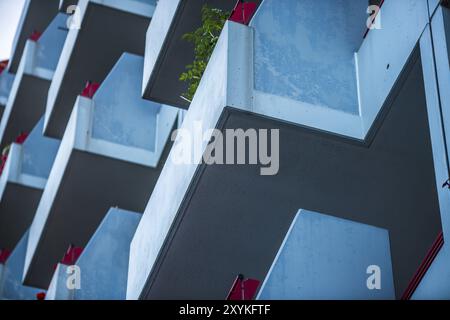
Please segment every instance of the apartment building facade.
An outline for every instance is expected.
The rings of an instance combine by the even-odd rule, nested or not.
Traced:
[[[35,0],[28,0],[16,38],[14,54],[0,76],[0,104],[4,105],[0,129],[2,147],[8,151],[0,183],[0,268],[0,297],[6,299],[140,299],[275,299],[450,299],[449,249],[444,240],[450,233],[449,133],[450,97],[450,8],[447,1],[431,0],[251,0],[247,1],[209,0],[110,0],[49,1],[44,15]],[[192,100],[184,98],[188,84],[179,77],[195,59],[194,46],[182,36],[201,27],[204,4],[229,14]]]

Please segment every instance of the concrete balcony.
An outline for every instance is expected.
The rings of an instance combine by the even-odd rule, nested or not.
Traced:
[[[0,124],[0,145],[2,148],[10,143],[22,132],[29,132],[44,114],[48,91],[57,64],[67,35],[66,26],[67,15],[59,13],[53,20],[45,31],[37,41],[27,40],[25,47],[23,56],[11,89],[7,103]]]
[[[186,83],[179,81],[180,74],[185,71],[185,67],[193,61],[194,57],[192,44],[182,39],[182,35],[195,30],[201,25],[201,8],[206,4],[211,7],[221,9],[230,13],[238,1],[203,0],[198,1],[180,0],[160,0],[156,8],[151,25],[148,29],[146,37],[146,44],[143,89],[143,94],[144,98],[163,103],[187,109],[190,104],[180,97],[187,89]],[[259,4],[261,0],[254,1]]]
[[[367,0],[345,2],[333,12],[329,9],[333,4],[333,0],[327,0],[313,4],[310,0],[298,5],[297,11],[291,9],[297,4],[289,2],[280,4],[275,1],[265,1],[250,22],[254,35],[252,42],[251,77],[254,82],[249,89],[253,100],[252,111],[266,116],[339,134],[362,140],[369,134],[375,119],[387,101],[390,91],[406,64],[411,53],[429,22],[428,5],[432,11],[438,3],[419,0],[410,1],[404,0],[384,4],[382,8],[383,28],[370,32],[365,39]],[[185,66],[193,61],[193,49],[190,43],[182,40],[182,35],[196,29],[200,24],[200,8],[205,3],[228,11],[233,8],[233,1],[227,4],[204,1],[193,2],[160,0],[147,33],[146,57],[144,71],[143,94],[145,98],[185,108],[190,105],[179,96],[186,91],[186,83],[179,81],[180,74],[185,70]],[[396,13],[404,6],[417,23],[411,29],[406,21],[398,24]],[[374,49],[401,43],[399,37],[403,37],[403,43],[395,50],[373,56]],[[316,10],[311,14],[319,16],[313,23],[297,12],[308,12],[309,8]],[[286,45],[296,61],[283,59]],[[334,21],[334,28],[322,29],[328,18]],[[288,43],[283,44],[278,41],[281,37],[293,39]],[[302,44],[305,40],[311,50],[302,50]],[[373,83],[377,83],[381,90],[372,90]],[[291,26],[300,25],[305,34]],[[338,88],[332,87],[335,82],[339,84]],[[315,59],[320,54],[324,59]],[[324,11],[327,16],[319,14]],[[259,6],[261,1],[255,1]],[[284,25],[288,20],[290,24]]]
[[[395,297],[400,298],[429,248],[446,223],[444,219],[450,213],[449,196],[441,184],[448,179],[443,144],[438,93],[436,87],[427,2],[420,1],[391,1],[383,6],[383,29],[370,31],[366,38],[362,39],[366,19],[355,7],[354,27],[338,36],[334,28],[323,36],[324,43],[312,44],[309,59],[313,59],[315,50],[322,50],[328,36],[339,46],[340,59],[350,59],[342,74],[331,72],[330,76],[342,82],[342,96],[354,102],[355,111],[345,110],[351,104],[328,105],[318,100],[309,83],[293,82],[307,93],[304,102],[302,96],[290,97],[283,91],[268,93],[254,85],[272,63],[291,60],[277,58],[279,54],[259,32],[287,31],[277,25],[265,26],[263,17],[281,14],[270,20],[294,25],[295,12],[285,3],[273,10],[274,1],[263,2],[249,27],[230,22],[226,24],[181,128],[188,133],[194,133],[199,124],[206,134],[192,149],[200,150],[186,163],[177,162],[177,147],[172,151],[156,185],[131,245],[127,299],[224,299],[238,273],[242,273],[254,279],[265,279],[284,237],[299,208],[326,213],[336,217],[386,229],[390,235]],[[208,141],[216,141],[210,129],[218,129],[225,137],[227,129],[279,130],[270,146],[279,139],[279,167],[275,175],[261,175],[265,168],[270,170],[274,163],[227,165],[217,163]],[[367,6],[367,1],[349,1],[344,8],[322,15],[327,6],[321,2],[316,9],[320,17],[345,25],[348,6]],[[292,64],[278,66],[267,82],[273,83],[285,73],[289,80]],[[334,94],[328,83],[319,77],[316,84],[326,93]],[[419,22],[411,28],[398,12]],[[398,50],[385,51],[394,44],[402,44]],[[180,135],[174,145],[187,144]],[[293,47],[310,45],[306,38],[305,43],[292,43]],[[299,54],[290,47],[291,56],[294,60]],[[273,60],[260,59],[275,53]],[[269,40],[281,39],[275,32]],[[377,69],[369,64],[373,57]],[[374,85],[381,90],[369,91]],[[314,34],[313,30],[306,29],[308,35]],[[327,66],[317,65],[318,71]],[[270,63],[263,68],[264,60]]]
[[[42,32],[47,29],[48,26],[57,14],[60,7],[60,0],[26,0],[17,31],[14,40],[11,61],[8,70],[13,74],[17,73],[27,41],[34,32]]]
[[[0,300],[36,300],[36,294],[40,292],[40,289],[29,287],[22,285],[22,273],[24,265],[28,235],[28,231],[26,231],[17,245],[14,249],[4,265],[0,265]]]
[[[78,259],[76,265],[80,271],[80,289],[68,289],[66,284],[69,276],[74,275],[73,271],[68,273],[67,266],[59,264],[51,282],[46,299],[49,300],[124,300],[126,297],[126,286],[128,270],[129,246],[142,214],[122,210],[115,208],[111,208],[108,212],[97,230]]]
[[[23,144],[13,143],[10,148],[7,161],[2,173],[0,180],[0,247],[11,251],[17,244],[23,235],[29,228],[38,205],[57,152],[59,147],[60,141],[54,139],[43,137],[42,132],[44,119],[42,118],[32,131]]]
[[[147,29],[155,7],[156,0],[126,0],[122,1],[110,0],[80,0],[77,9],[71,18],[70,29],[55,75],[49,90],[46,109],[45,134],[52,137],[62,138],[77,97],[84,87],[87,81],[101,83],[123,53],[128,52],[140,55],[144,54],[145,33]]]
[[[258,299],[265,300],[316,300],[320,299],[333,300],[367,300],[380,299],[387,300],[395,298],[391,261],[389,234],[386,230],[305,210],[299,210],[293,222],[261,287]],[[367,285],[369,276],[373,273],[371,266],[379,267],[380,276],[379,289],[370,289]],[[372,286],[377,284],[371,281]]]
[[[178,109],[150,102],[142,99],[140,95],[142,77],[143,57],[124,53],[93,98],[78,97],[47,184],[37,210],[31,227],[24,276],[25,283],[42,288],[48,288],[53,272],[52,267],[72,243],[77,247],[85,247],[110,207],[118,207],[137,212],[143,211],[158,178],[170,148],[169,137],[176,121]]]

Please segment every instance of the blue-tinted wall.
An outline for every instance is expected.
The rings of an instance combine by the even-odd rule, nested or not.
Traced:
[[[36,66],[50,70],[55,70],[57,66],[65,41],[68,32],[66,23],[68,18],[68,15],[61,13],[59,13],[47,28],[38,41],[38,44],[36,56]]]
[[[389,237],[387,230],[334,217],[304,210],[300,210],[289,231],[266,280],[260,292],[259,299],[389,299],[395,299],[391,261]],[[371,276],[367,272],[367,268],[373,265],[379,266],[381,271],[381,290],[369,290],[367,286],[367,279]]]
[[[23,156],[21,169],[22,173],[28,174],[42,178],[48,178],[58,151],[60,143],[60,141],[56,139],[45,137],[43,135],[43,130],[44,118],[42,118],[29,135],[23,145]]]
[[[94,113],[92,137],[119,144],[145,149],[150,151],[154,151],[157,125],[157,116],[160,110],[161,105],[141,98],[142,77],[142,73],[144,61],[143,57],[125,53],[119,60],[104,82],[101,85],[94,97],[95,109]]]
[[[0,299],[15,300],[36,300],[36,294],[43,290],[22,286],[22,278],[24,266],[25,254],[27,246],[28,235],[28,231],[27,231],[9,257],[4,267],[3,274],[1,274],[0,285]]]
[[[363,35],[366,28],[368,0],[264,0],[250,25],[255,28],[255,52],[254,56],[255,74],[255,86],[256,90],[293,99],[310,104],[322,106],[357,114],[359,109],[354,54],[358,49],[363,40]]]

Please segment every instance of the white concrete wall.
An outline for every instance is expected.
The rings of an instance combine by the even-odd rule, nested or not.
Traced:
[[[128,263],[130,243],[142,214],[123,210],[116,208],[112,208],[106,215],[104,219],[76,262],[76,266],[80,272],[79,277],[80,288],[74,289],[69,289],[67,285],[68,280],[75,275],[73,269],[68,269],[68,266],[59,264],[56,270],[46,296],[46,300],[124,300],[126,297],[126,286],[128,271]]]
[[[248,69],[241,69],[245,66],[250,68],[248,51],[252,32],[250,28],[233,22],[228,22],[225,26],[193,100],[181,128],[190,132],[194,132],[196,125],[201,124],[204,130],[215,128],[223,109],[227,106],[245,109],[251,106],[251,89],[252,84]],[[205,137],[204,141],[194,147],[199,152],[194,155],[192,164],[177,164],[173,160],[176,155],[173,148],[159,178],[138,228],[131,244],[127,295],[127,299],[137,299],[151,270],[190,183],[201,158],[210,137]],[[180,143],[180,137],[178,137],[174,144]]]
[[[366,300],[379,299],[395,299],[395,294],[391,261],[389,235],[387,230],[306,210],[299,210],[292,224],[265,280],[259,292],[258,299],[267,300],[347,300],[362,299]],[[372,275],[373,271],[368,274],[367,269],[371,266],[377,266],[380,271],[380,288],[370,290],[367,285],[367,279]]]
[[[81,289],[74,292],[73,300],[124,300],[126,296],[129,257],[130,243],[140,220],[142,214],[123,210],[116,208],[112,208],[105,217],[101,224],[83,251],[76,264],[80,268],[81,274]]]
[[[365,133],[369,130],[394,85],[425,28],[429,21],[427,1],[421,0],[397,0],[395,1],[386,1],[380,11],[382,28],[371,30],[368,34],[357,54],[359,77],[359,87],[361,115]]]

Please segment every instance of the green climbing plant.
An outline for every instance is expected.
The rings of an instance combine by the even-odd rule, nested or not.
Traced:
[[[180,81],[188,82],[188,88],[187,92],[183,93],[181,97],[189,102],[191,102],[198,87],[203,74],[225,23],[229,16],[229,13],[219,9],[214,8],[204,5],[202,8],[202,25],[195,31],[184,34],[182,38],[185,40],[194,44],[194,53],[195,57],[193,62],[186,66],[186,71],[180,75]]]

